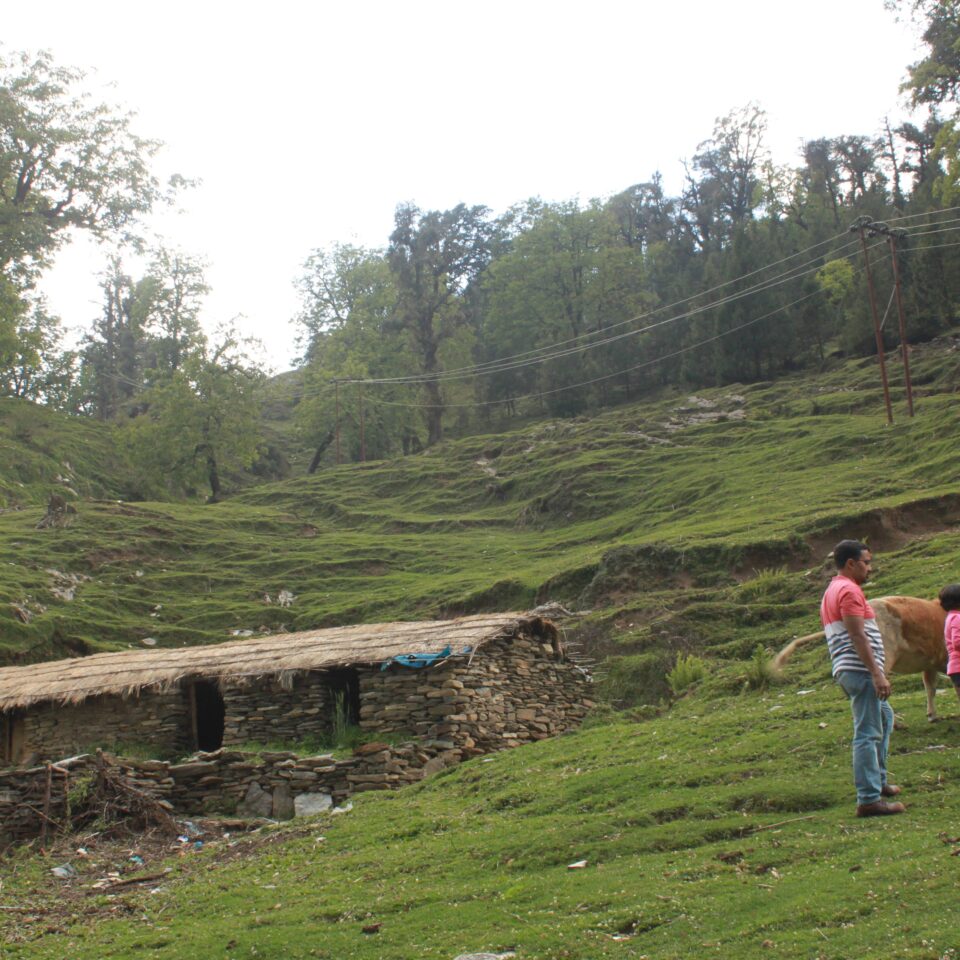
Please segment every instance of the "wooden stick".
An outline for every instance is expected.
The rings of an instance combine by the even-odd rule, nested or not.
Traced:
[[[815,819],[814,815],[807,816],[789,819],[775,823],[752,828],[752,832],[759,832],[776,828],[787,824]]]
[[[48,823],[52,822],[49,815],[50,813],[53,770],[52,763],[47,762],[47,773],[44,797],[43,810],[43,818],[41,834],[41,846],[45,846],[47,837],[48,827]]]

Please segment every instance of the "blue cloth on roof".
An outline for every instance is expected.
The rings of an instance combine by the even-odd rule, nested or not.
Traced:
[[[390,665],[395,664],[413,669],[423,669],[451,656],[453,651],[448,644],[442,651],[435,653],[425,653],[405,654],[397,655],[381,664],[381,671],[387,670]],[[471,652],[472,647],[467,646],[459,655],[463,655]]]

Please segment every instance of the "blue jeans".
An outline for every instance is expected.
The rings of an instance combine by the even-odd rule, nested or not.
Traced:
[[[871,677],[868,673],[848,670],[837,672],[836,679],[850,701],[853,719],[852,761],[858,804],[869,804],[881,799],[881,790],[887,781],[886,763],[890,736],[894,720],[893,710],[889,703],[877,696]]]

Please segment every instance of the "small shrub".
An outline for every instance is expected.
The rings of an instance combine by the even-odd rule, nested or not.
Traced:
[[[749,688],[757,690],[764,690],[778,679],[766,648],[761,644],[757,644],[746,671],[746,683]]]
[[[348,738],[352,724],[345,693],[339,690],[334,696],[334,706],[331,735],[335,745],[344,745]]]
[[[676,697],[680,695],[707,675],[707,665],[705,661],[693,654],[685,655],[680,653],[672,670],[667,673],[666,678],[668,685]]]
[[[789,573],[784,566],[773,568],[762,568],[755,571],[755,576],[740,587],[739,592],[742,599],[747,600],[787,600],[793,597],[795,590],[791,582]]]

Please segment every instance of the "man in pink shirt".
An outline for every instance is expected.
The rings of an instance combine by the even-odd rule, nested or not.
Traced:
[[[888,701],[891,686],[884,672],[884,647],[873,609],[866,600],[861,585],[867,581],[872,572],[872,557],[868,548],[857,540],[843,540],[834,548],[833,557],[838,572],[824,594],[821,605],[821,617],[831,657],[833,675],[850,700],[853,719],[852,759],[857,798],[856,814],[860,817],[896,814],[905,811],[903,803],[885,800],[900,793],[900,787],[887,782],[886,764],[890,735],[893,725],[893,711]]]

